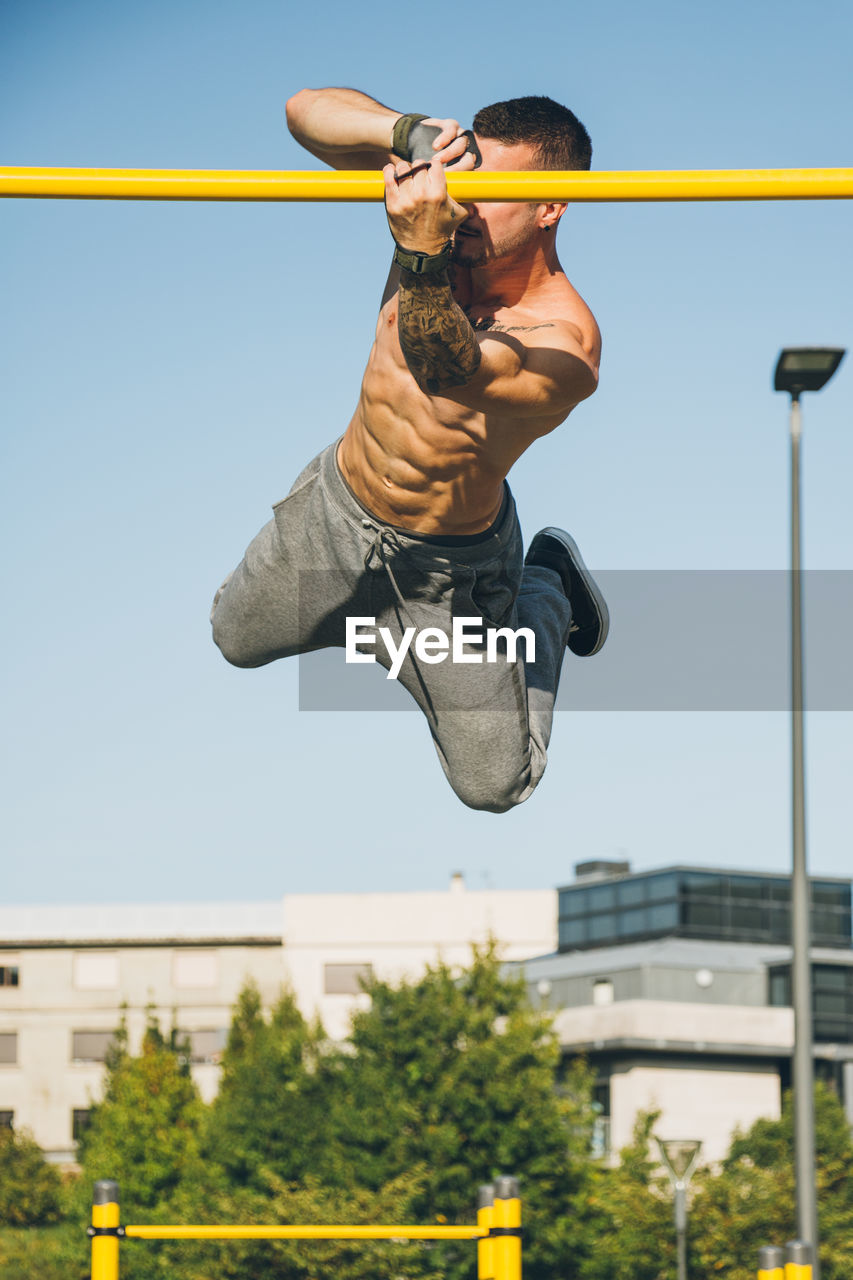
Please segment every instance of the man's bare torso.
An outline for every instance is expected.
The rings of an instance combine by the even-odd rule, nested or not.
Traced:
[[[339,448],[338,457],[344,477],[364,505],[384,522],[428,534],[463,535],[484,531],[497,517],[503,498],[503,481],[513,464],[534,440],[556,428],[571,413],[572,402],[539,412],[534,404],[521,413],[515,405],[497,403],[484,410],[462,402],[466,397],[431,395],[421,390],[406,363],[398,334],[398,290],[389,282],[355,412]],[[455,271],[454,296],[478,335],[488,333],[490,341],[553,349],[581,347],[591,367],[597,368],[601,340],[593,315],[562,271],[556,271],[534,292],[515,289],[520,295],[510,304],[500,297],[471,300],[468,271]]]

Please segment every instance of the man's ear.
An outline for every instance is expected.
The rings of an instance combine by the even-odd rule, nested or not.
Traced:
[[[540,216],[541,220],[540,224],[543,230],[550,230],[555,229],[568,206],[566,202],[549,202],[540,206],[541,211]]]

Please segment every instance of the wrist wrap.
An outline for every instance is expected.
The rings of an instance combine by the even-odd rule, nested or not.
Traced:
[[[409,135],[416,124],[429,117],[422,114],[410,113],[401,116],[395,123],[392,138],[392,152],[403,160],[412,160],[409,152]]]
[[[434,158],[433,144],[441,131],[440,127],[420,123],[428,117],[414,113],[399,117],[394,128],[392,142],[392,150],[394,154],[411,163],[421,160],[429,162]],[[466,150],[474,156],[474,168],[480,167],[482,158],[472,130],[465,130],[461,136],[466,137]]]
[[[448,241],[440,252],[436,254],[427,254],[406,250],[397,244],[393,259],[396,264],[418,276],[428,276],[438,274],[444,270],[450,262],[452,242]]]

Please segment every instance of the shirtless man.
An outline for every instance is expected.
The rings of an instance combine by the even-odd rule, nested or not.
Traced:
[[[569,535],[552,527],[537,533],[524,560],[520,529],[505,475],[531,442],[555,429],[596,387],[601,340],[595,319],[560,267],[554,241],[565,203],[457,203],[448,195],[445,170],[513,170],[590,168],[588,133],[572,113],[545,97],[523,98],[485,108],[476,115],[472,136],[455,120],[403,115],[352,89],[303,90],[287,102],[288,128],[315,157],[339,169],[384,169],[386,213],[396,252],[356,410],[344,434],[309,464],[219,591],[211,614],[215,641],[229,662],[247,667],[359,638],[362,661],[377,660],[404,683],[427,717],[442,767],[459,798],[472,808],[501,813],[529,797],[543,774],[564,648],[584,657],[600,650],[609,628],[606,606]],[[450,634],[456,619],[535,636],[522,658],[504,641],[499,661],[467,630],[460,647],[436,640]],[[423,645],[401,648],[418,630],[430,632]]]

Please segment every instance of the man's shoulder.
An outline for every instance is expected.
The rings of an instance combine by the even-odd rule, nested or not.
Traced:
[[[481,334],[507,335],[513,337],[525,347],[550,348],[556,351],[581,351],[596,367],[600,357],[601,343],[600,331],[593,315],[586,306],[562,305],[558,304],[550,307],[499,309],[495,313],[472,311],[469,320],[475,332]]]

